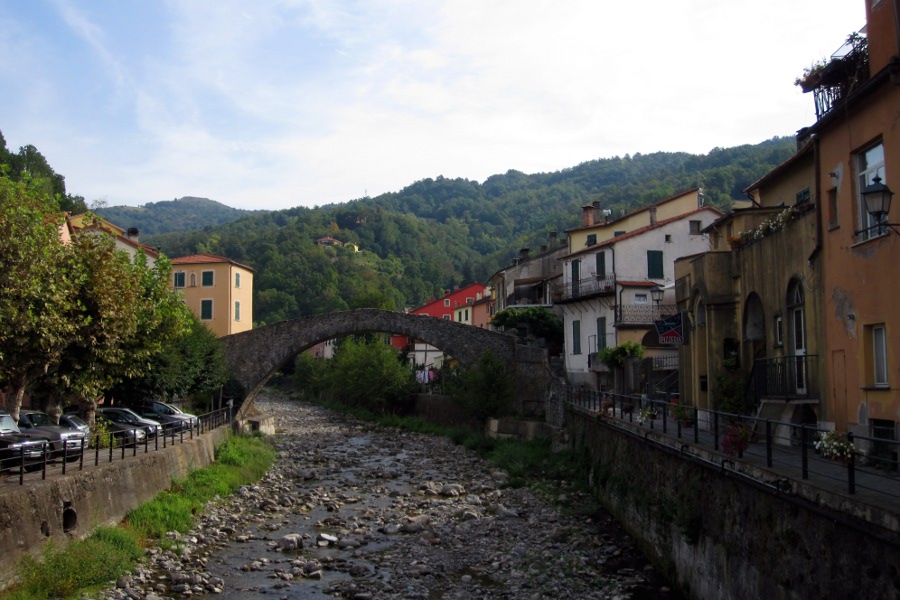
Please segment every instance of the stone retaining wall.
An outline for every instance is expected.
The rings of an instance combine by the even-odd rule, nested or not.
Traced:
[[[86,467],[83,471],[70,470],[65,476],[60,475],[41,481],[31,474],[23,487],[7,481],[0,485],[0,590],[10,584],[18,559],[26,553],[39,553],[49,540],[59,543],[86,536],[97,525],[113,525],[121,521],[128,512],[170,486],[173,479],[182,478],[192,470],[214,463],[215,448],[228,435],[229,427],[220,427],[212,431],[168,448],[97,466]]]
[[[594,492],[630,533],[642,543],[646,553],[690,598],[713,599],[900,598],[900,527],[895,513],[797,481],[777,480],[773,474],[735,461],[732,465],[724,455],[692,447],[683,449],[680,441],[656,434],[638,426],[610,426],[595,414],[569,406],[567,416],[571,448],[588,452]]]

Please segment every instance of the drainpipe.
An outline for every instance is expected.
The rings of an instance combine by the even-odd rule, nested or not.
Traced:
[[[814,181],[816,204],[815,203],[816,215],[816,243],[814,248],[808,258],[808,263],[812,264],[822,249],[823,231],[823,199],[821,195],[821,172],[820,139],[818,134],[812,134],[814,162]]]

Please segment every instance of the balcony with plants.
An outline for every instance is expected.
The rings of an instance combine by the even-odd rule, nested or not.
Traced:
[[[820,61],[803,70],[803,74],[795,80],[795,84],[805,92],[813,92],[817,119],[821,119],[869,79],[869,58],[866,37],[859,33],[853,33],[847,39],[845,43],[826,60]]]
[[[554,302],[561,303],[591,298],[606,295],[615,295],[616,279],[615,274],[609,274],[604,276],[593,276],[566,282],[555,288],[553,296]]]

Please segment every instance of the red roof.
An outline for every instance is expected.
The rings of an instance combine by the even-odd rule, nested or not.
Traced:
[[[210,254],[202,253],[191,255],[170,259],[173,265],[205,264],[222,263],[231,264],[248,270],[253,271],[252,267],[242,264],[228,258]]]

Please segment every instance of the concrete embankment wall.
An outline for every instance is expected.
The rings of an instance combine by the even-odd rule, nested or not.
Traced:
[[[192,470],[209,465],[214,461],[215,448],[228,435],[229,427],[220,427],[203,435],[168,448],[94,467],[90,456],[90,466],[81,471],[73,470],[78,466],[70,464],[68,473],[41,481],[36,474],[29,474],[25,486],[14,485],[7,480],[0,489],[0,590],[11,582],[18,561],[25,553],[37,553],[50,541],[62,544],[70,539],[84,537],[95,527],[103,524],[112,525],[121,521],[128,512],[170,486],[173,479],[184,477]]]
[[[723,464],[724,455],[683,446],[682,442],[656,434],[641,426],[610,426],[595,415],[570,406],[566,416],[571,448],[588,452],[594,492],[665,573],[691,598],[706,600],[750,599],[867,598],[900,598],[900,525],[895,512],[885,511],[852,498],[836,494],[741,463]]]

